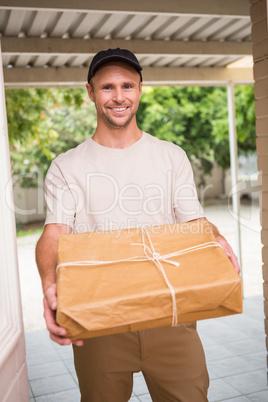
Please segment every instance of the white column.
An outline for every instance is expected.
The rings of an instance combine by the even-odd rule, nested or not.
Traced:
[[[29,394],[26,361],[25,345],[22,316],[22,312],[19,279],[17,253],[15,222],[14,212],[9,209],[6,200],[6,192],[7,186],[11,179],[8,136],[3,75],[1,49],[0,47],[0,173],[0,263],[1,269],[0,292],[0,396],[0,401],[7,402],[12,402],[17,401],[24,402],[29,401]],[[13,186],[8,186],[10,192]]]
[[[231,171],[232,187],[231,191],[232,199],[232,205],[233,215],[236,220],[236,247],[235,251],[237,255],[241,269],[241,277],[242,275],[242,268],[241,245],[240,220],[240,197],[238,185],[238,162],[237,141],[237,137],[235,115],[235,107],[234,86],[233,82],[230,82],[227,87],[228,101],[228,108],[229,130],[230,158],[231,166]]]

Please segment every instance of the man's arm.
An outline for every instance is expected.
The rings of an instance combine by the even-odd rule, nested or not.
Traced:
[[[41,278],[44,297],[43,301],[44,303],[44,316],[48,330],[49,330],[51,339],[61,345],[67,345],[71,344],[71,340],[67,338],[63,338],[67,333],[65,329],[57,325],[55,318],[56,316],[57,302],[56,279],[57,251],[57,238],[59,234],[71,233],[71,228],[67,225],[49,224],[46,225],[42,235],[39,240],[36,247],[36,261],[39,272]],[[72,342],[78,346],[82,346],[83,341],[80,340]]]

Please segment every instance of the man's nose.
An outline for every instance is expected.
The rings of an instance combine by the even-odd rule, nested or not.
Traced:
[[[114,100],[119,103],[121,103],[124,99],[124,93],[122,88],[116,88],[114,92]]]

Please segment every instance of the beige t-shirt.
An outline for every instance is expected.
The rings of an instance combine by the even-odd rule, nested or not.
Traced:
[[[168,142],[160,140],[144,132],[142,137],[132,145],[123,149],[116,149],[103,146],[95,142],[91,137],[78,146],[57,157],[52,163],[47,174],[45,184],[45,191],[47,206],[47,216],[45,224],[53,223],[68,224],[73,228],[73,232],[84,232],[102,230],[117,230],[144,225],[148,226],[184,222],[205,216],[198,200],[191,166],[185,153],[180,147]]]

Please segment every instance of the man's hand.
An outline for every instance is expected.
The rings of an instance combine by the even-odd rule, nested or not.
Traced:
[[[225,238],[219,233],[219,231],[215,225],[210,222],[209,222],[213,233],[217,241],[220,245],[227,256],[233,265],[238,274],[240,273],[240,267],[238,261],[238,260],[232,249],[232,248]]]
[[[219,233],[219,231],[215,225],[210,222],[208,222],[210,225],[214,236],[229,259],[233,265],[235,269],[238,274],[240,273],[240,268],[238,260],[232,249],[232,248],[225,238]],[[200,218],[196,220],[206,220],[206,218]]]
[[[240,267],[238,261],[238,260],[232,249],[232,248],[225,238],[221,235],[219,234],[215,234],[215,237],[217,241],[220,245],[227,256],[233,265],[238,274],[240,273]]]
[[[51,284],[44,292],[44,297],[43,301],[44,305],[44,317],[46,322],[47,328],[50,333],[50,338],[57,343],[61,345],[69,345],[72,343],[78,346],[83,346],[83,341],[81,340],[72,341],[68,338],[64,338],[68,332],[63,328],[56,324],[56,320],[57,298],[56,288],[56,284]]]
[[[44,307],[44,316],[48,330],[49,330],[51,339],[61,345],[69,345],[73,342],[69,338],[65,338],[67,331],[56,323],[57,296],[56,285],[57,246],[57,238],[59,234],[71,233],[71,227],[63,224],[47,224],[36,246],[36,260],[39,272],[42,282],[44,297],[43,301]],[[83,340],[77,340],[72,343],[78,346],[83,346]]]

